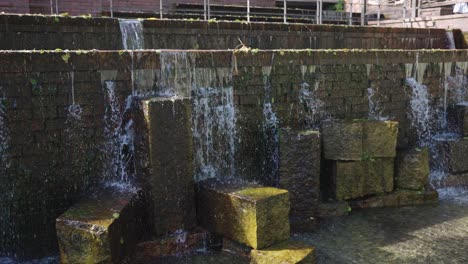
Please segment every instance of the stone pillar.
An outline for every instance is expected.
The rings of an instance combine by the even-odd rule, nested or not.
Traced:
[[[306,131],[302,131],[283,129],[280,133],[280,157],[279,180],[280,187],[289,191],[291,204],[290,219],[291,228],[295,231],[309,231],[313,229],[316,223],[315,214],[318,209],[320,197],[320,175],[321,145],[319,132],[310,130]]]
[[[158,98],[144,101],[142,102],[145,121],[148,133],[147,140],[149,171],[146,188],[149,193],[153,209],[152,214],[156,235],[162,235],[174,232],[180,229],[189,229],[195,226],[196,222],[195,209],[195,190],[193,176],[193,149],[191,123],[191,105],[189,99]]]

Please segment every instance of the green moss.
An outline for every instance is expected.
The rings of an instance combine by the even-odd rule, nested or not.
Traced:
[[[68,63],[68,62],[70,58],[70,54],[69,53],[65,53],[65,54],[61,56],[62,60],[66,63]]]

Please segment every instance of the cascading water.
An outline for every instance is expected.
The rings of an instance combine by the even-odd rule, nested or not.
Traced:
[[[376,97],[376,91],[372,86],[367,89],[368,100],[369,110],[368,118],[373,120],[377,120],[384,121],[388,120],[388,117],[386,117],[382,116],[382,112],[383,110],[381,107],[379,102]]]
[[[121,106],[115,91],[116,86],[114,81],[106,81],[105,84],[107,107],[104,119],[105,126],[104,131],[105,140],[103,152],[105,156],[103,176],[104,177],[105,185],[115,187],[120,190],[133,191],[133,179],[135,178],[134,141],[134,122],[131,115],[131,111],[133,102],[133,96],[131,95],[126,98],[124,107]]]
[[[456,47],[454,39],[453,31],[449,30],[450,31],[446,31],[447,48],[450,49],[456,49]]]
[[[431,137],[433,133],[433,128],[431,122],[431,110],[429,94],[426,86],[419,83],[413,78],[407,78],[406,83],[412,90],[410,102],[410,110],[411,108],[410,116],[412,127],[416,128],[416,132],[418,137],[418,144],[421,146],[426,146],[429,144]]]
[[[320,81],[316,81],[313,91],[310,86],[306,81],[301,84],[301,88],[299,92],[299,101],[303,107],[305,116],[305,124],[307,128],[314,128],[312,129],[318,128],[321,120],[329,118],[328,114],[323,110],[324,102],[317,97],[316,92],[318,90],[319,82]]]
[[[272,103],[274,100],[272,96],[272,90],[270,78],[271,71],[272,67],[271,66],[267,67],[263,67],[262,72],[263,72],[264,92],[263,114],[264,118],[263,123],[263,130],[265,149],[265,157],[263,167],[264,175],[263,179],[265,180],[267,184],[274,185],[278,184],[277,177],[279,166],[279,123],[275,113],[272,108]]]
[[[193,132],[195,151],[195,180],[198,181],[210,178],[235,177],[234,157],[235,153],[236,133],[235,123],[236,121],[232,87],[200,87],[193,89],[192,96],[193,111],[192,115],[193,125]]]
[[[200,79],[195,79],[194,73],[195,69],[192,69],[193,55],[188,55],[187,52],[161,52],[160,57],[161,71],[158,86],[157,96],[166,97],[176,96],[189,97],[193,83],[202,85],[200,87],[208,87],[212,84],[208,83],[202,84]],[[201,75],[208,78],[206,81],[213,80],[212,71],[207,70],[208,76]]]
[[[141,20],[135,19],[119,19],[119,22],[122,39],[122,43],[123,49],[128,50],[133,50],[144,49],[144,42],[143,25]]]

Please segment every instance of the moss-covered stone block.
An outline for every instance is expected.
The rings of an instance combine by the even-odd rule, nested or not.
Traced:
[[[416,148],[408,150],[399,152],[396,160],[396,182],[398,188],[407,189],[420,190],[428,183],[428,179],[430,170],[429,165],[429,152],[428,148]]]
[[[364,134],[362,122],[343,121],[327,121],[322,124],[323,152],[325,158],[332,160],[361,160],[363,153],[363,138]]]
[[[201,225],[210,231],[254,248],[263,248],[278,242],[288,239],[290,234],[289,219],[289,192],[285,190],[269,187],[264,187],[254,184],[242,183],[235,181],[229,181],[222,182],[216,179],[211,179],[199,183],[198,194],[198,217]]]
[[[389,192],[393,190],[394,172],[394,159],[390,158],[376,158],[376,159],[357,161],[333,161],[333,187],[336,200],[345,200],[357,198],[369,195]]]
[[[380,207],[396,207],[411,206],[427,204],[438,204],[438,193],[434,190],[430,188],[426,188],[418,191],[414,190],[400,189],[388,194],[375,196],[363,199],[351,201],[350,205],[353,210],[356,209],[379,208]]]
[[[56,220],[57,237],[59,243],[61,263],[119,263],[127,256],[133,253],[138,239],[138,235],[142,233],[139,230],[140,223],[137,217],[139,209],[139,199],[137,193],[129,192],[121,192],[113,190],[106,190],[94,195],[88,197],[74,205],[58,218]]]
[[[322,124],[323,146],[324,158],[331,160],[361,160],[367,157],[380,158],[391,158],[396,156],[396,149],[398,130],[398,122],[390,121],[354,120],[350,121],[346,120],[340,121],[327,121]]]
[[[321,140],[319,131],[301,131],[285,129],[280,131],[280,156],[279,179],[279,187],[289,191],[291,204],[290,220],[291,228],[295,231],[311,231],[316,225],[315,211],[317,211],[320,197],[320,175],[321,153]]]
[[[449,162],[449,169],[451,173],[460,173],[468,171],[468,163],[466,157],[468,150],[468,139],[462,139],[454,141],[448,141],[446,145],[447,147],[447,158]]]
[[[143,112],[147,133],[147,137],[144,143],[147,147],[149,166],[147,183],[144,187],[150,196],[153,221],[156,234],[161,235],[172,233],[180,229],[188,230],[195,226],[196,222],[195,209],[195,187],[193,178],[194,172],[192,132],[191,119],[191,105],[189,99],[160,98],[143,101]]]
[[[314,247],[297,241],[288,240],[274,245],[264,249],[255,249],[251,251],[251,264],[296,264],[298,263],[303,264],[316,264],[316,256]]]
[[[363,152],[371,157],[382,158],[391,158],[396,157],[396,150],[398,130],[398,122],[392,121],[367,121],[363,123],[364,136],[363,141]]]

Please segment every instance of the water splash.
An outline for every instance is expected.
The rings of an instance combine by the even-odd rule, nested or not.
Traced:
[[[416,129],[417,134],[418,138],[418,144],[421,146],[427,146],[431,137],[433,132],[433,128],[431,124],[431,111],[429,94],[426,86],[419,83],[413,78],[406,78],[406,85],[412,88],[412,93],[410,101],[410,108],[411,110],[410,115],[411,123],[412,127]]]
[[[106,81],[105,84],[107,107],[104,119],[105,126],[104,131],[105,142],[103,152],[105,156],[103,170],[103,177],[106,185],[114,187],[121,190],[132,191],[134,188],[132,183],[136,173],[135,168],[135,163],[134,154],[135,150],[134,143],[134,122],[131,115],[131,111],[133,104],[133,96],[131,95],[126,98],[124,107],[122,107],[115,92],[116,86],[114,81]]]
[[[195,180],[198,181],[210,178],[218,178],[233,177],[235,173],[234,159],[235,155],[236,131],[235,123],[236,119],[233,95],[233,87],[221,87],[217,88],[207,87],[200,87],[192,90],[192,98],[193,110],[192,117],[195,152]]]
[[[8,102],[6,97],[4,93],[0,98],[0,160],[1,164],[5,164],[7,166],[1,166],[0,169],[0,174],[4,168],[5,170],[9,165],[7,162],[7,151],[9,148],[9,132],[6,120],[7,116],[7,102]]]
[[[133,50],[144,49],[144,42],[143,25],[141,20],[137,19],[119,19],[119,22],[122,39],[122,43],[123,49],[128,50]]]

